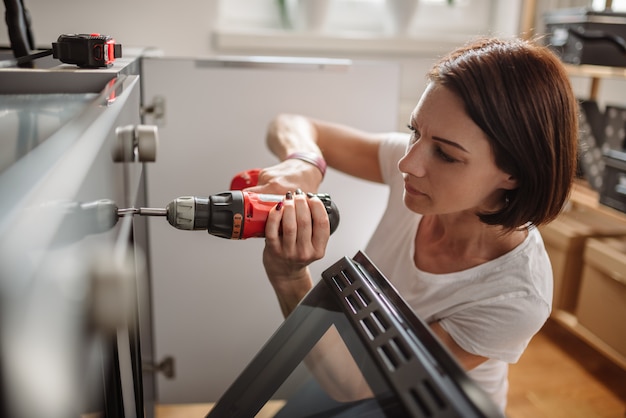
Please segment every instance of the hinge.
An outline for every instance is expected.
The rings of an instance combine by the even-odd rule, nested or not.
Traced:
[[[151,363],[143,363],[142,368],[144,372],[148,372],[161,373],[168,379],[175,379],[175,359],[171,356],[166,356],[162,361],[157,364]]]
[[[165,126],[165,97],[156,95],[153,99],[151,103],[146,106],[142,107],[141,112],[142,116],[148,115],[152,118],[154,123],[159,126]]]

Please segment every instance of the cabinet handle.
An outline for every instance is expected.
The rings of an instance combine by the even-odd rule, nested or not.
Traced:
[[[158,145],[158,130],[157,126],[151,125],[128,125],[116,128],[116,137],[112,151],[112,157],[114,162],[152,162],[156,161]]]

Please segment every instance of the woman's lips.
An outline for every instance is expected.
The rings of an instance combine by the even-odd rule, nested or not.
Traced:
[[[416,196],[426,196],[426,194],[412,186],[407,182],[405,182],[405,190],[408,194]]]

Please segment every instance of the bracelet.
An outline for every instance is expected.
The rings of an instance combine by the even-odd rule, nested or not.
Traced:
[[[323,157],[313,152],[295,152],[289,155],[284,159],[297,159],[311,164],[318,168],[324,178],[327,169],[327,165]]]

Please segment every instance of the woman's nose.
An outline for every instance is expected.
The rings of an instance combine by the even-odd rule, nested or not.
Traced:
[[[398,167],[401,172],[418,177],[422,177],[426,174],[425,165],[425,151],[423,145],[419,141],[408,147],[404,156],[399,160]]]

